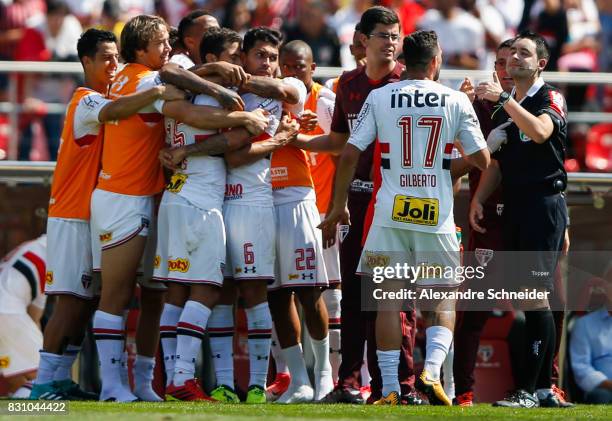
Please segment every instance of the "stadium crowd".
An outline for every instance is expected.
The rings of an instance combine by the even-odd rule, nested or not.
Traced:
[[[47,235],[8,255],[0,274],[3,301],[13,297],[10,311],[0,311],[6,325],[32,333],[11,344],[2,333],[0,344],[12,352],[3,369],[13,396],[34,399],[96,399],[119,402],[168,400],[238,402],[233,357],[236,300],[240,296],[246,313],[249,363],[246,403],[299,402],[398,404],[472,405],[476,351],[486,315],[448,309],[448,301],[422,311],[426,335],[424,367],[418,374],[413,359],[417,331],[416,310],[363,312],[360,300],[363,264],[382,257],[379,252],[445,253],[445,265],[459,266],[459,248],[453,216],[453,186],[460,175],[471,174],[471,227],[482,236],[471,250],[547,250],[556,257],[535,262],[554,274],[559,253],[568,249],[564,159],[569,101],[539,77],[543,69],[609,70],[596,41],[610,16],[603,1],[598,18],[594,2],[529,1],[520,13],[516,2],[383,2],[388,8],[357,0],[341,8],[338,2],[304,1],[202,2],[207,12],[173,1],[40,2],[15,0],[4,6],[2,52],[14,59],[78,59],[85,68],[82,81],[44,77],[24,82],[23,100],[47,135],[50,157],[58,160],[51,191]],[[514,407],[571,407],[552,377],[561,323],[546,300],[525,306],[524,374],[515,381],[516,390],[495,405]],[[572,339],[572,362],[578,382],[591,402],[610,402],[610,314],[605,308],[593,314],[602,327]],[[69,374],[90,321],[100,363],[101,391],[83,391]],[[125,315],[139,283],[140,315],[135,339],[137,352],[129,385],[125,344]],[[438,83],[440,68],[495,69],[494,80],[478,84],[466,79],[457,91]],[[196,364],[207,332],[216,386],[206,392],[196,377]],[[321,85],[312,78],[316,65],[343,66],[348,72]],[[42,338],[35,323],[40,316],[43,293],[57,298]],[[538,203],[540,213],[526,222],[519,219],[518,192]],[[163,355],[165,389],[162,397],[152,388],[157,351]],[[40,107],[54,101],[68,103],[63,124]],[[418,279],[418,287],[458,288],[456,280]],[[520,284],[553,291],[553,276]],[[306,368],[304,336],[314,356],[313,383]],[[408,186],[417,197],[401,196],[408,185],[398,183],[405,171],[413,176]],[[32,121],[24,122],[23,142],[33,142]],[[522,173],[532,158],[544,163],[540,169]],[[274,358],[275,379],[268,379],[270,355]],[[405,116],[406,109],[424,108],[428,112]]]
[[[118,38],[126,21],[139,14],[156,14],[176,28],[182,16],[197,8],[207,9],[222,26],[230,28],[242,35],[251,27],[262,25],[282,30],[287,41],[302,39],[313,48],[315,62],[320,66],[332,66],[350,70],[355,64],[350,48],[354,27],[363,11],[376,4],[394,8],[401,20],[402,34],[408,34],[416,28],[436,30],[445,51],[445,68],[487,69],[492,67],[496,47],[500,42],[521,30],[530,29],[544,35],[551,48],[551,57],[546,70],[590,71],[611,71],[612,59],[603,45],[610,45],[612,32],[610,3],[602,0],[424,0],[420,1],[408,0],[251,0],[200,1],[104,0],[75,1],[67,0],[2,0],[0,4],[0,60],[77,61],[76,41],[83,30],[92,27],[113,31]],[[66,104],[74,88],[80,84],[79,79],[57,75],[34,75],[20,80],[18,103],[23,106],[19,121],[19,160],[55,160],[64,116],[56,111],[49,112],[46,103]],[[610,95],[584,86],[568,87],[567,98],[570,111],[611,109]],[[583,141],[588,131],[588,125],[570,125],[570,139],[576,139],[570,146],[570,154],[580,166],[573,170],[584,167]],[[0,113],[0,147],[6,160],[8,116]],[[0,74],[0,102],[8,100],[8,74]]]

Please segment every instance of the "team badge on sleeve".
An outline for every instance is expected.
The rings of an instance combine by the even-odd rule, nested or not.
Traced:
[[[564,113],[565,104],[564,99],[561,93],[557,91],[551,91],[553,90],[549,91],[550,99],[551,102],[550,107],[556,111],[559,115],[565,118],[565,111]]]

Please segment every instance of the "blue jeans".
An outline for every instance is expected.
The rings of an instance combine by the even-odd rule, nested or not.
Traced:
[[[612,390],[601,388],[597,388],[585,394],[585,402],[592,404],[612,404]]]

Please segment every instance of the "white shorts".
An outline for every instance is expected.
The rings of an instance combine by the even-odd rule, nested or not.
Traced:
[[[92,269],[92,260],[90,226],[89,221],[74,219],[68,219],[49,217],[47,226],[48,244],[47,251],[45,293],[49,295],[67,294],[86,299],[90,299],[100,295],[100,287],[99,276],[93,276]]]
[[[440,267],[448,273],[448,268],[454,271],[460,264],[459,244],[455,233],[449,234],[437,234],[372,225],[368,234],[357,270],[358,273],[371,276],[374,267],[386,266],[391,267],[407,264],[411,266],[420,266],[424,264],[431,268]],[[456,287],[463,283],[452,277],[435,277],[431,275],[417,278],[416,285],[420,287]]]
[[[322,247],[322,233],[317,227],[321,221],[315,200],[305,200],[282,204],[275,206],[276,216],[277,257],[275,282],[268,288],[272,290],[280,288],[303,287],[301,286],[323,287],[328,286]]]
[[[262,207],[235,205],[225,205],[223,211],[227,237],[227,257],[224,276],[238,280],[266,279],[271,284],[274,279],[274,269],[276,254],[276,239],[275,212],[273,207]]]
[[[6,377],[12,376],[33,371],[38,369],[39,361],[39,351],[42,347],[43,343],[43,337],[42,333],[32,319],[26,314],[0,314],[0,353],[0,374]]]
[[[217,209],[203,210],[194,206],[181,196],[168,192],[164,192],[158,215],[158,237],[153,279],[158,281],[194,284],[209,284],[221,286],[223,282],[223,267],[225,260],[225,231],[221,212]]]
[[[147,243],[138,270],[138,282],[142,288],[165,289],[164,285],[157,281],[152,281],[153,269],[156,246],[156,232],[154,216],[154,196],[131,196],[95,189],[92,195],[91,204],[91,234],[93,265],[94,272],[99,272],[101,267],[101,255],[102,251],[121,245],[138,235],[147,237]]]
[[[323,257],[325,265],[325,268],[329,285],[336,285],[341,283],[340,260],[340,252],[339,248],[340,244],[339,232],[336,235],[336,240],[333,246],[323,250]],[[321,212],[320,219],[322,222],[325,218],[325,214]]]

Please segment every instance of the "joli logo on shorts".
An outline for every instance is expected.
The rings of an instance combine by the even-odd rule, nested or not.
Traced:
[[[5,369],[9,367],[10,363],[10,357],[8,356],[0,356],[0,368]]]
[[[160,255],[156,255],[154,258],[154,260],[153,265],[154,269],[158,269],[160,266],[161,261],[161,257]]]
[[[53,272],[51,271],[47,271],[45,275],[45,283],[48,285],[52,285],[53,283]]]
[[[173,272],[180,272],[185,273],[189,270],[190,264],[189,260],[187,259],[181,258],[177,258],[172,260],[168,260],[168,271]]]
[[[396,195],[394,201],[392,217],[393,221],[423,225],[434,226],[438,225],[439,203],[438,199],[432,198],[422,198],[400,195]]]

